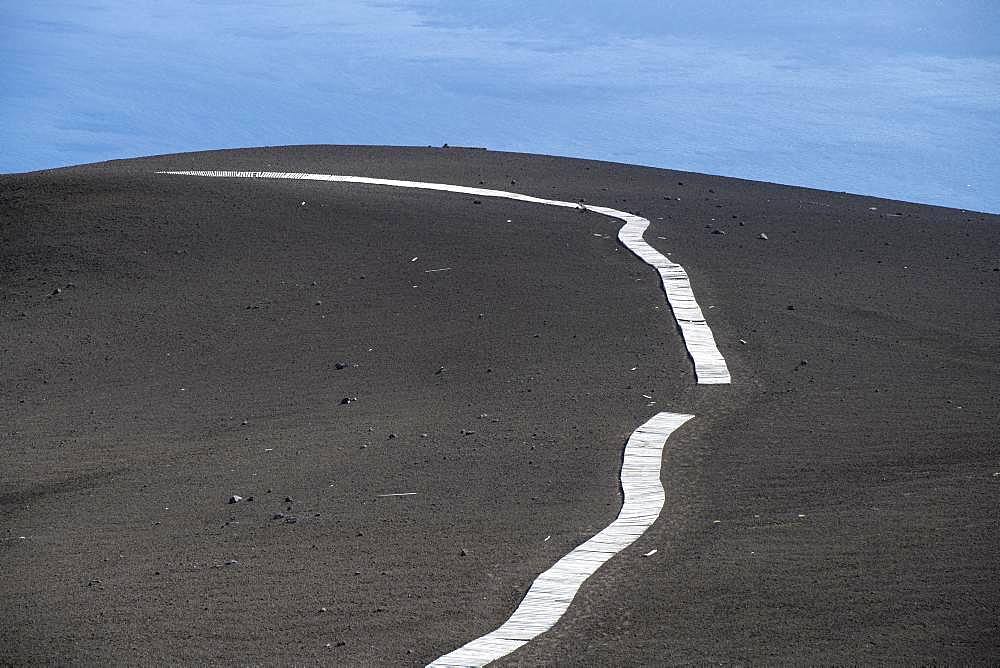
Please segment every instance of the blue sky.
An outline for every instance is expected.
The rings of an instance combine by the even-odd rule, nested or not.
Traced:
[[[1000,212],[1000,3],[993,1],[680,1],[598,2],[503,0],[486,4],[455,0],[379,2],[177,0],[172,2],[101,0],[74,2],[0,0],[0,172],[22,171],[115,158],[212,148],[307,143],[437,145],[442,143],[613,160]]]

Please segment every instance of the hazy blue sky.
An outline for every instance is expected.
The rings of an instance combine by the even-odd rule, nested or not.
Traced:
[[[0,172],[23,171],[114,158],[212,148],[307,143],[439,145],[444,143],[622,161],[1000,212],[1000,3],[996,0],[905,1],[731,0],[551,1],[506,0],[484,4],[467,0],[347,2],[312,0],[173,0],[99,0],[80,2],[0,0]]]

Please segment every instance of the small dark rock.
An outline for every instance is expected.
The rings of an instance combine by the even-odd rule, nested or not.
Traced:
[[[284,513],[276,513],[272,516],[272,520],[280,520],[285,518],[286,517]]]
[[[336,370],[342,370],[348,367],[349,365],[347,362],[339,361],[334,364]]]
[[[233,496],[229,497],[228,503],[231,504],[235,504],[241,502],[244,498],[238,495],[231,495]]]
[[[288,503],[292,503],[293,501],[292,497],[288,496],[287,495],[284,499],[285,502]]]
[[[711,233],[717,235],[724,235],[727,233],[723,230],[718,228],[714,228]]]

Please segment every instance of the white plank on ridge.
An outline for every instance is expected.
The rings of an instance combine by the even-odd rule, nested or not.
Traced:
[[[695,298],[689,277],[683,267],[674,263],[644,241],[643,237],[650,224],[649,220],[631,213],[611,208],[543,198],[507,191],[437,183],[375,178],[345,175],[251,171],[167,171],[156,173],[208,177],[290,179],[353,183],[453,192],[485,197],[503,198],[546,205],[585,210],[614,218],[624,222],[618,233],[619,241],[639,258],[657,270],[667,300],[679,328],[688,353],[694,364],[697,384],[731,384],[730,373],[703,313]]]

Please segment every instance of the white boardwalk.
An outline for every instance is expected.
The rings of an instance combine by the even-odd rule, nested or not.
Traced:
[[[503,198],[546,205],[585,210],[621,220],[624,224],[618,235],[619,241],[638,257],[658,271],[666,297],[681,331],[684,344],[694,364],[697,384],[730,384],[731,377],[726,363],[717,346],[712,332],[696,299],[688,276],[683,267],[671,261],[643,240],[643,235],[650,224],[649,220],[631,213],[607,207],[585,206],[579,203],[541,198],[508,191],[426,182],[384,179],[344,175],[274,172],[218,171],[170,171],[157,173],[206,177],[288,179],[354,183],[463,193],[483,197]]]

